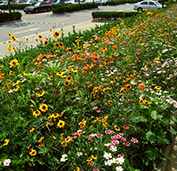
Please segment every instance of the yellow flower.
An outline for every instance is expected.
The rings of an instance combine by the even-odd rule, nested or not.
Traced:
[[[18,80],[14,82],[13,85],[14,86],[20,83],[20,81]]]
[[[38,141],[38,143],[42,142],[42,141],[44,138],[44,136],[42,136]]]
[[[44,44],[46,47],[49,43],[49,40],[47,38],[44,42]]]
[[[93,158],[91,159],[97,160],[97,157],[94,155],[90,156]]]
[[[160,90],[161,90],[161,86],[155,86],[155,89]]]
[[[30,132],[33,132],[35,129],[34,128],[30,128]]]
[[[24,39],[28,42],[29,42],[29,39],[27,38]]]
[[[103,117],[102,122],[106,122],[106,121],[108,117],[108,115],[107,115]]]
[[[42,103],[39,107],[39,108],[42,112],[46,112],[48,110],[48,106],[47,105]]]
[[[112,100],[108,100],[108,102],[111,106],[113,103],[113,101]]]
[[[62,147],[66,147],[67,145],[67,144],[64,140],[61,144]]]
[[[18,84],[14,89],[15,92],[19,90],[19,89],[20,88]]]
[[[12,59],[14,60],[11,60],[9,64],[13,67],[15,67],[19,65],[18,60],[16,59]]]
[[[75,171],[80,171],[80,168],[78,167],[73,170]]]
[[[3,145],[3,146],[7,146],[9,142],[9,139],[5,139]]]
[[[65,121],[59,120],[58,124],[57,122],[57,127],[61,128],[64,127],[65,123]]]
[[[142,102],[146,105],[150,104],[149,103],[149,101],[145,100]]]
[[[144,100],[142,99],[140,99],[139,102],[139,104],[143,104]]]
[[[42,97],[45,93],[46,92],[39,92],[38,97]]]
[[[10,71],[9,72],[9,76],[16,74],[14,73],[16,72]]]
[[[39,34],[38,36],[40,40],[41,38],[42,40],[43,36]]]
[[[37,154],[36,150],[32,149],[31,150],[30,148],[29,153],[31,156],[35,156]]]
[[[3,65],[0,65],[0,70],[4,69],[3,68]]]
[[[16,37],[13,35],[11,35],[11,39],[14,41],[16,41]]]
[[[104,127],[107,127],[108,125],[107,121],[106,123],[105,121],[103,124]]]
[[[54,38],[58,38],[60,34],[58,31],[55,31],[53,35]]]
[[[120,128],[116,125],[114,125],[114,127],[116,131],[120,131]]]
[[[8,33],[7,36],[11,37],[13,35],[10,33]]]
[[[40,116],[41,114],[42,113],[38,110],[34,111],[33,110],[33,115],[36,116]]]

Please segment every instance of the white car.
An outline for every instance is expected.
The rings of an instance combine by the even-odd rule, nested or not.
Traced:
[[[66,4],[79,4],[79,0],[67,0],[63,3]],[[80,3],[84,3],[85,1],[84,0],[80,0]]]
[[[135,4],[134,5],[134,10],[137,10],[139,12],[143,10],[144,9],[148,10],[146,11],[151,11],[162,8],[162,6],[159,2],[155,1],[151,1],[153,0],[149,1],[142,1]],[[165,5],[164,6],[165,8]]]
[[[36,3],[36,0],[28,0],[24,3],[27,4],[32,4]]]
[[[1,0],[0,5],[8,5],[8,1],[2,1]]]

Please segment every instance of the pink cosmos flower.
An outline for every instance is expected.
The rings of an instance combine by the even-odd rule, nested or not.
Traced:
[[[111,131],[109,130],[105,130],[105,131],[106,134],[110,134]]]
[[[112,141],[111,144],[115,144],[113,145],[119,144],[119,141]]]
[[[127,146],[130,146],[130,142],[124,142],[123,144]]]

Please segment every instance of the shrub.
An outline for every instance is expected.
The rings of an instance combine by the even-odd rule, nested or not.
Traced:
[[[0,14],[0,22],[10,21],[15,20],[20,20],[22,16],[23,15],[19,12],[12,12],[11,15],[8,13],[3,13],[5,12],[1,13]]]

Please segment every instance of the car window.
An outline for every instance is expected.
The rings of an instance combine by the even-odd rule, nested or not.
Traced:
[[[149,2],[149,5],[155,5],[154,2]]]
[[[141,5],[147,5],[149,3],[145,2],[142,2]]]
[[[40,2],[36,2],[38,3],[35,4],[33,5],[37,7],[40,6]]]

